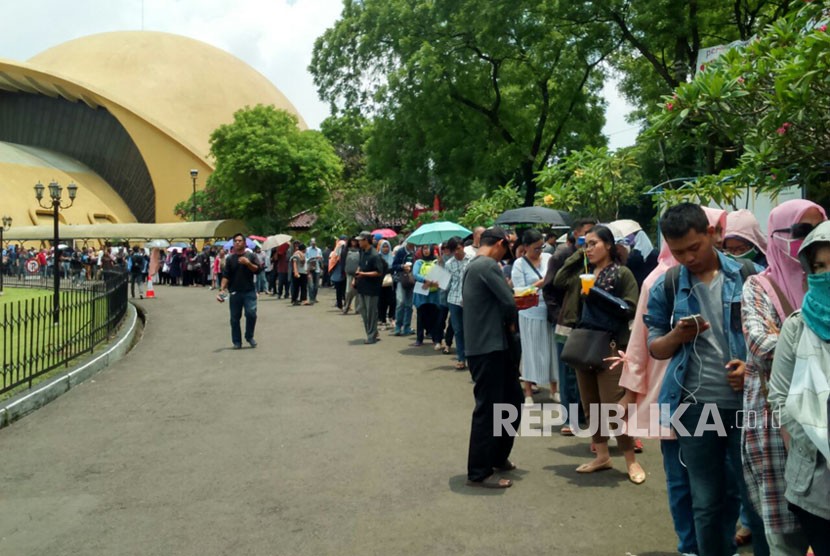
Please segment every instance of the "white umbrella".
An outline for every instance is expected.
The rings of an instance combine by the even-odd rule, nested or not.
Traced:
[[[276,234],[267,237],[266,239],[261,245],[262,250],[266,251],[280,246],[291,241],[292,237],[286,234]]]
[[[145,244],[145,247],[152,248],[165,249],[170,246],[169,241],[162,239],[154,239]]]
[[[617,232],[622,237],[626,237],[643,229],[640,224],[633,220],[624,219],[622,220],[618,220],[611,222],[608,226],[613,232]]]

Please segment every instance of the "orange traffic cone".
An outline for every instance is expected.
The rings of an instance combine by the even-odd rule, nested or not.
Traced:
[[[151,299],[155,298],[155,293],[153,287],[153,279],[152,275],[148,276],[147,285],[146,297],[147,299]]]

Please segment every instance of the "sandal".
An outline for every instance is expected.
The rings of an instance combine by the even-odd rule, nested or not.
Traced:
[[[450,347],[448,346],[444,346],[441,353],[449,355],[450,353]]]
[[[635,437],[634,442],[634,452],[637,453],[642,453],[643,451],[643,443],[641,439]]]
[[[752,538],[752,533],[748,528],[742,527],[735,533],[734,540],[737,546],[743,546],[751,544]]]
[[[469,480],[466,482],[466,486],[493,489],[502,489],[511,487],[513,483],[512,480],[496,477],[494,474],[481,481],[473,481]]]
[[[517,467],[511,460],[506,460],[504,464],[501,466],[494,467],[494,472],[500,473],[509,472],[517,469]]]
[[[457,362],[455,365],[455,369],[458,370],[462,370],[466,369],[466,364],[463,362]]]
[[[570,426],[563,426],[560,431],[561,436],[574,436],[574,434]]]

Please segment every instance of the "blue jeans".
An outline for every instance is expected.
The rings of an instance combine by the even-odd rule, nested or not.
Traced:
[[[413,300],[414,290],[410,289],[404,289],[400,283],[396,287],[396,302],[395,325],[395,330],[407,334],[412,332],[411,324],[413,309]]]
[[[308,297],[309,301],[313,303],[317,301],[318,285],[318,271],[308,271]]]
[[[261,270],[256,276],[256,288],[257,292],[262,293],[267,291],[268,284],[267,283],[267,276],[265,271]]]
[[[559,385],[560,403],[567,407],[571,407],[574,403],[579,409],[579,422],[586,422],[583,410],[577,382],[576,373],[574,369],[570,367],[561,360],[561,356],[564,346],[563,342],[557,341],[557,352],[559,368],[559,374],[558,379]]]
[[[680,450],[679,443],[675,440],[661,440],[660,444],[666,481],[669,507],[678,539],[678,553],[698,553],[693,516],[691,491],[688,473],[680,459]]]
[[[245,292],[231,292],[229,296],[230,321],[231,327],[232,342],[235,346],[242,343],[240,322],[244,308],[245,318],[245,338],[247,342],[253,339],[257,317],[257,294],[255,290]]]
[[[450,319],[454,333],[456,348],[457,361],[462,362],[466,361],[465,352],[463,321],[463,310],[462,306],[452,304],[448,304]]]
[[[699,554],[709,556],[731,556],[737,552],[734,540],[735,526],[738,519],[740,506],[740,483],[744,480],[740,467],[741,457],[740,453],[741,431],[736,425],[737,410],[718,408],[715,413],[707,417],[707,423],[711,424],[715,415],[719,415],[727,436],[719,436],[717,431],[707,429],[698,436],[694,436],[703,411],[703,404],[691,404],[678,420],[687,429],[689,436],[678,435],[681,457],[688,470],[695,529]]]

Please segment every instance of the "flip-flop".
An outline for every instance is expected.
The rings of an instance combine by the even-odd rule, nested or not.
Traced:
[[[466,483],[467,486],[472,487],[494,489],[502,489],[511,487],[513,483],[513,480],[496,477],[494,474],[481,481],[474,481],[468,480]]]
[[[500,473],[509,472],[517,469],[517,467],[511,460],[506,460],[505,465],[501,466],[494,467],[494,472]]]
[[[604,462],[596,464],[590,463],[582,464],[575,470],[579,473],[591,473],[604,470],[610,469],[614,468],[613,467],[612,461],[609,459]]]
[[[466,364],[463,362],[457,362],[455,365],[455,369],[458,370],[462,370],[466,369]]]
[[[570,437],[574,436],[574,434],[570,426],[563,426],[560,431],[561,436],[570,436]]]

